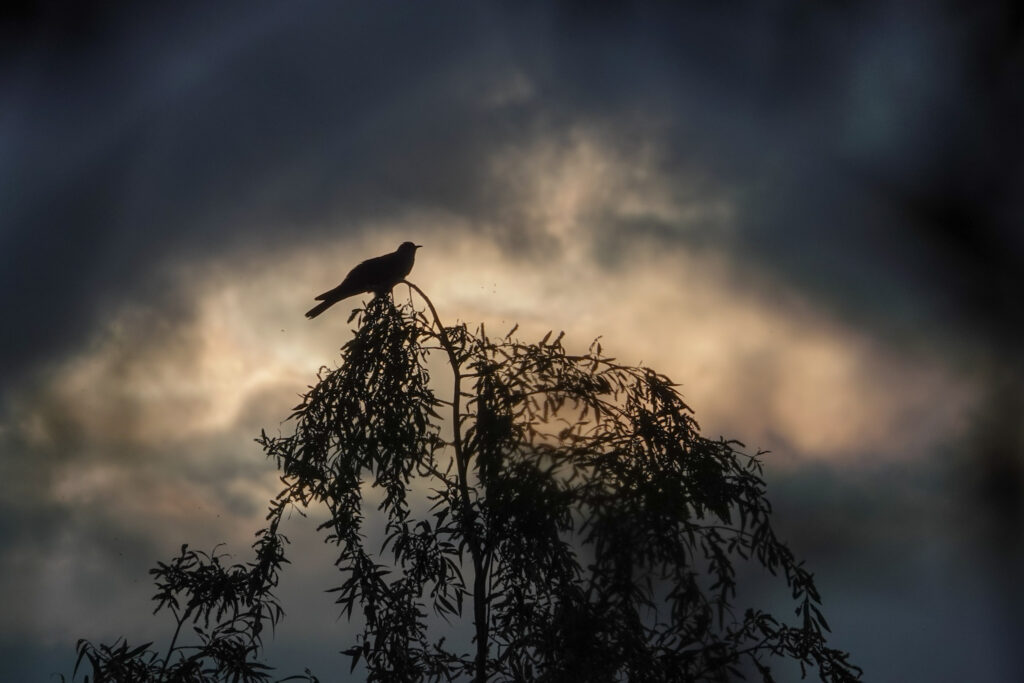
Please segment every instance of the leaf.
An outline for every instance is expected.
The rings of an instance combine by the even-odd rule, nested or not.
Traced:
[[[353,659],[350,664],[350,674],[353,673],[360,659],[363,655],[363,646],[355,646],[341,652],[341,653],[349,656]]]

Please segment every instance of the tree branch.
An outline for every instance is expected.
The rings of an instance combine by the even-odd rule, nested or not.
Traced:
[[[417,293],[429,307],[438,332],[438,340],[447,353],[452,370],[454,380],[452,410],[453,445],[458,473],[464,531],[474,567],[474,617],[477,647],[475,663],[475,683],[484,683],[487,679],[487,668],[489,637],[487,610],[487,574],[490,562],[485,562],[483,542],[476,534],[476,515],[470,500],[468,480],[468,465],[469,457],[463,446],[461,430],[461,415],[460,400],[462,396],[461,383],[462,378],[460,361],[446,330],[432,302],[420,288],[407,280],[402,280],[405,284]]]

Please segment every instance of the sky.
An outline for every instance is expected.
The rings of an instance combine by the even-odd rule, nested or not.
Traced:
[[[21,3],[4,11],[0,26],[0,516],[0,680],[48,680],[73,668],[76,639],[159,638],[169,632],[166,615],[153,616],[148,569],[186,543],[206,550],[219,543],[242,560],[279,482],[254,440],[261,428],[286,430],[291,406],[351,334],[344,305],[310,322],[302,314],[355,264],[411,240],[423,245],[410,279],[429,293],[442,316],[538,339],[549,329],[564,330],[566,347],[583,351],[596,336],[619,361],[649,365],[678,381],[706,436],[724,435],[763,450],[778,533],[814,569],[836,646],[849,651],[871,681],[1002,681],[1024,676],[1015,650],[1024,635],[1024,537],[1024,349],[1019,274],[1024,271],[1024,87],[1024,22],[1012,4],[896,3],[304,3]],[[283,674],[343,666],[352,631],[329,602],[333,558],[304,519],[289,520],[294,546],[281,591],[288,617],[267,651]]]

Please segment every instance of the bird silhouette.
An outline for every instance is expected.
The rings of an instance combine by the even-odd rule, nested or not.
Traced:
[[[364,261],[353,268],[338,286],[319,295],[314,299],[322,301],[304,315],[311,320],[339,301],[353,295],[372,292],[377,296],[388,294],[394,286],[403,280],[413,267],[416,250],[422,246],[406,241],[401,244],[396,251]]]

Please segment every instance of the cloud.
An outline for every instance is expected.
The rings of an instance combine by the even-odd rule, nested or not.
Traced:
[[[957,61],[977,40],[970,28],[952,31],[949,17],[928,8],[823,8],[790,25],[785,16],[707,8],[642,8],[586,12],[564,8],[411,8],[396,14],[311,2],[301,8],[247,7],[245,13],[196,5],[179,14],[112,11],[97,23],[105,42],[47,43],[44,30],[12,64],[5,97],[18,105],[0,124],[8,175],[19,178],[19,191],[2,195],[8,225],[0,244],[9,261],[0,281],[4,309],[19,328],[0,354],[6,378],[75,346],[126,296],[143,296],[164,307],[165,265],[265,245],[273,248],[355,230],[359,225],[412,212],[435,211],[466,219],[508,247],[531,247],[533,213],[516,202],[517,187],[493,181],[493,164],[516,164],[516,151],[576,144],[575,174],[585,152],[574,139],[580,127],[603,130],[608,145],[644,148],[670,182],[662,205],[699,192],[730,199],[731,231],[721,232],[718,218],[694,220],[686,231],[657,212],[630,216],[626,196],[619,216],[605,216],[609,258],[628,232],[645,231],[668,243],[724,244],[753,267],[769,269],[842,314],[913,337],[946,308],[940,266],[884,195],[862,177],[931,179],[970,103],[966,89],[974,73]]]
[[[137,576],[183,541],[247,545],[275,476],[250,440],[261,427],[276,428],[319,364],[331,362],[347,329],[340,314],[311,326],[302,316],[312,294],[334,285],[351,265],[410,238],[426,243],[413,274],[450,320],[484,321],[492,335],[519,323],[526,340],[556,327],[580,348],[602,334],[607,352],[663,370],[679,381],[705,429],[776,451],[769,465],[794,477],[814,461],[859,492],[893,484],[863,527],[867,537],[886,528],[886,514],[926,518],[935,491],[956,491],[960,478],[926,480],[927,501],[908,510],[897,505],[985,408],[985,383],[1016,350],[1019,201],[1019,57],[998,6],[953,15],[931,6],[820,7],[812,11],[725,7],[417,6],[400,13],[314,2],[301,6],[188,6],[168,11],[111,6],[95,16],[38,14],[1,50],[0,175],[11,180],[0,189],[0,301],[8,332],[0,343],[0,474],[4,480],[0,581],[19,599],[2,629],[81,635],[88,620],[141,612],[103,589]],[[863,542],[849,517],[796,533],[800,546],[831,531],[853,545]],[[828,476],[819,471],[781,497],[805,501]],[[48,595],[90,598],[63,615]],[[818,503],[806,518],[827,519]],[[845,509],[873,508],[858,498]]]

